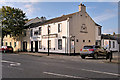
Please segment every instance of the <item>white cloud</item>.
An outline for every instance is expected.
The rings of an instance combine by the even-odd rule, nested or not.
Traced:
[[[113,32],[118,33],[118,28],[112,28],[108,29],[105,29],[103,30],[103,34],[108,34],[108,33],[112,34]]]

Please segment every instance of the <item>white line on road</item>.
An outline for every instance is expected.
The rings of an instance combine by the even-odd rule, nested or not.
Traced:
[[[21,64],[21,63],[9,61],[3,60],[0,62],[9,63],[10,63],[10,66],[20,66]]]
[[[79,70],[81,70],[85,71],[98,73],[111,75],[118,76],[120,76],[119,74],[107,72],[100,71],[92,70],[84,69],[78,68],[80,69],[69,67],[65,67],[67,68]]]
[[[81,69],[82,70],[92,72],[98,73],[107,74],[111,75],[120,76],[120,75],[115,73],[105,72],[97,71],[93,70]]]
[[[58,76],[71,78],[82,78],[83,80],[83,77],[78,77],[74,76],[66,75],[56,73],[46,72],[42,72],[45,74],[53,75]]]

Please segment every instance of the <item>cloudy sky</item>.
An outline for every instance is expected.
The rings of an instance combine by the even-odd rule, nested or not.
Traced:
[[[22,9],[26,14],[27,18],[29,19],[37,17],[45,16],[48,20],[49,19],[53,18],[58,17],[64,14],[64,15],[76,12],[78,11],[78,4],[79,6],[80,2],[38,2],[36,1],[38,0],[34,0],[37,2],[4,2],[0,2],[0,9],[3,6],[9,6]],[[111,33],[116,32],[117,34],[118,30],[118,3],[116,2],[83,2],[84,5],[85,3],[87,10],[88,14],[91,16],[94,21],[102,26],[103,26],[102,29],[102,33]],[[98,0],[100,1],[102,0]]]

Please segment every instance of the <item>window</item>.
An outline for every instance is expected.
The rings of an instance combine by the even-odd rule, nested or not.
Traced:
[[[51,32],[51,27],[49,25],[49,29],[48,30],[50,34]]]
[[[31,32],[30,33],[32,38],[33,34],[33,30],[31,28]]]
[[[90,39],[89,42],[91,42]]]
[[[62,47],[62,39],[59,39],[58,42],[58,49],[60,49],[61,51]]]
[[[102,35],[101,34],[101,27],[99,27],[98,30],[98,36]]]
[[[42,41],[39,41],[39,49],[42,49]]]
[[[77,42],[79,42],[77,38],[76,41]]]
[[[7,47],[7,43],[6,41],[6,45]]]
[[[61,28],[61,24],[58,24],[58,33],[62,31]]]
[[[14,42],[14,47],[16,47],[16,42]]]
[[[26,36],[26,31],[24,31],[24,36]]]
[[[10,46],[12,46],[12,43],[10,41]]]
[[[34,35],[38,35],[38,31],[34,31]]]
[[[111,48],[111,41],[109,41],[109,48]]]
[[[39,35],[41,35],[41,26],[39,29]]]
[[[85,40],[82,41],[85,42]]]
[[[115,42],[113,40],[113,48],[115,48]]]
[[[49,40],[49,49],[51,49],[51,40]]]

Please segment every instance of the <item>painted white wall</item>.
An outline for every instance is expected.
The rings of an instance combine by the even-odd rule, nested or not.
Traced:
[[[101,42],[102,45],[101,46],[105,48],[108,48],[109,50],[109,40],[111,42],[111,46],[110,50],[113,51],[119,51],[119,45],[117,41],[118,40],[114,40],[102,39]],[[113,42],[115,42],[115,48],[113,48]]]

